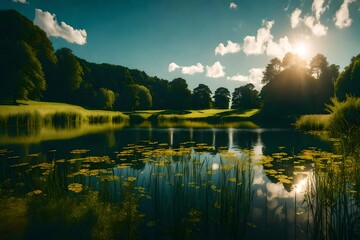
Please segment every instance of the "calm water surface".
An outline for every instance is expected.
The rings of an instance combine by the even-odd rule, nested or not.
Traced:
[[[49,134],[39,131],[34,132],[14,130],[3,131],[0,137],[1,193],[4,199],[12,197],[39,198],[44,196],[48,199],[54,191],[56,199],[65,196],[71,199],[80,199],[89,192],[97,192],[103,201],[117,205],[125,206],[128,194],[135,194],[134,205],[139,218],[128,220],[132,225],[136,225],[136,235],[126,235],[127,238],[152,239],[193,239],[204,237],[216,239],[306,239],[312,219],[306,212],[303,205],[305,186],[314,164],[304,157],[304,150],[313,150],[331,151],[331,143],[315,136],[288,129],[185,128],[126,128],[112,129],[76,134],[77,129]],[[25,228],[23,237],[32,236],[33,232]],[[48,234],[59,234],[58,230],[49,228]],[[11,230],[3,229],[5,237],[11,235]],[[60,232],[67,237],[75,231],[68,233]]]

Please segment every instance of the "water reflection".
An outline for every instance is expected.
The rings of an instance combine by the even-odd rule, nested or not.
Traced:
[[[209,237],[224,234],[225,238],[236,238],[243,236],[250,238],[265,238],[270,234],[278,234],[277,239],[299,238],[304,240],[307,236],[306,229],[309,220],[302,205],[308,174],[312,168],[311,163],[294,157],[303,150],[313,146],[323,149],[330,149],[329,143],[319,141],[316,137],[285,129],[241,129],[233,128],[223,129],[217,128],[197,129],[173,128],[132,128],[110,129],[65,140],[20,141],[15,144],[10,141],[0,141],[2,152],[0,179],[2,191],[8,190],[14,191],[21,196],[37,190],[50,194],[50,187],[58,192],[76,194],[84,192],[86,187],[98,192],[103,199],[115,203],[125,204],[127,191],[139,193],[136,209],[145,213],[144,221],[142,226],[144,237],[166,238],[179,236],[187,231],[190,237]],[[48,186],[49,179],[56,182]]]

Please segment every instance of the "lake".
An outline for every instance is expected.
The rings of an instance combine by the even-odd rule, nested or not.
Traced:
[[[356,235],[360,229],[358,222],[346,227],[339,221],[344,217],[354,220],[359,216],[357,185],[358,177],[350,178],[342,193],[346,193],[346,203],[339,211],[331,201],[339,202],[334,195],[325,191],[337,192],[336,177],[340,171],[343,157],[334,150],[338,144],[337,140],[319,135],[307,134],[288,128],[245,129],[232,127],[197,128],[165,127],[154,127],[146,124],[136,128],[128,126],[114,127],[95,126],[87,128],[31,129],[2,129],[0,137],[0,173],[1,201],[0,220],[7,220],[0,227],[0,235],[4,238],[46,238],[50,235],[60,239],[66,238],[171,239],[196,239],[205,237],[211,239],[290,239],[331,238],[329,234],[336,233],[339,237],[348,235],[350,230]],[[334,186],[326,185],[329,179],[334,180]],[[321,196],[328,199],[317,199]]]

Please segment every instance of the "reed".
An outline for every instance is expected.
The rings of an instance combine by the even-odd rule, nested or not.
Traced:
[[[305,131],[319,131],[328,130],[330,117],[332,117],[328,114],[320,114],[318,115],[304,115],[299,117],[294,124],[296,128]]]
[[[116,124],[128,121],[129,117],[120,112],[97,110],[88,110],[78,106],[74,105],[59,103],[24,101],[18,101],[23,105],[14,106],[4,105],[0,107],[0,126],[4,127],[11,126],[32,126],[36,125],[41,126],[47,126],[64,127],[77,125],[82,123],[97,124],[101,124],[105,123]]]
[[[345,149],[340,147],[339,154],[331,154],[323,152],[314,152],[313,156],[314,168],[312,173],[309,178],[304,201],[308,213],[309,219],[308,236],[312,239],[358,239],[360,235],[359,231],[360,227],[360,207],[359,188],[360,180],[358,176],[360,154],[349,154],[344,152]]]

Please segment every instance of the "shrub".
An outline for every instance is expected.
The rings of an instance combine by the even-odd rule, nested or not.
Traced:
[[[360,130],[360,98],[350,97],[352,96],[347,96],[346,100],[343,102],[338,101],[338,99],[334,98],[331,100],[333,104],[327,105],[327,109],[331,114],[329,122],[329,130],[331,130],[333,134],[339,136],[343,135],[347,136],[354,135],[354,136],[360,133],[359,128]]]
[[[304,116],[300,116],[295,123],[295,127],[299,129],[307,131],[312,130],[327,130],[328,128],[329,123],[330,115],[302,115]]]

